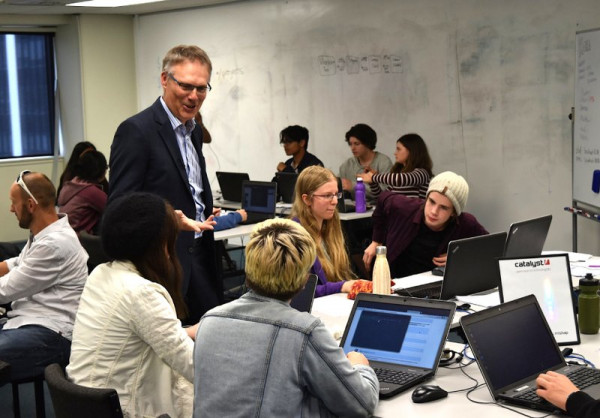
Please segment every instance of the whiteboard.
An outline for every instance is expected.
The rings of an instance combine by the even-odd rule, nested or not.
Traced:
[[[576,40],[575,113],[574,133],[573,142],[573,200],[600,208],[600,66],[600,29],[576,33]]]

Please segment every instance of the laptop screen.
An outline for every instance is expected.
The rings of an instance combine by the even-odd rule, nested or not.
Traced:
[[[572,289],[568,254],[557,254],[538,257],[499,259],[498,261],[501,279],[500,294],[502,302],[510,301],[531,294],[536,297],[557,342],[564,345],[575,344],[580,342],[576,317],[573,304]]]
[[[357,351],[365,355],[369,360],[402,365],[432,369],[436,366],[439,356],[440,345],[444,343],[451,310],[435,308],[367,301],[359,301],[348,324],[342,348],[344,352]]]
[[[242,208],[249,212],[253,212],[269,214],[274,214],[275,212],[277,196],[276,193],[276,183],[264,182],[245,181],[243,184],[242,203]]]
[[[530,296],[511,303],[513,308],[505,309],[506,304],[483,311],[479,314],[473,314],[463,318],[461,322],[470,344],[473,352],[476,356],[483,373],[487,375],[486,380],[492,392],[496,393],[507,386],[535,376],[540,373],[562,364],[563,360],[561,355],[534,297]]]
[[[548,215],[542,217],[514,223],[510,226],[504,252],[504,257],[515,257],[536,256],[541,254],[550,226],[552,219],[552,215]]]

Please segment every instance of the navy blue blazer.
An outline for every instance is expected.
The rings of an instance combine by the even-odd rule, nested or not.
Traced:
[[[120,195],[136,191],[151,192],[162,196],[176,209],[182,210],[187,217],[195,220],[196,214],[195,204],[190,189],[184,164],[174,131],[159,98],[151,106],[121,123],[116,132],[111,146],[110,163],[110,189],[109,201]],[[204,213],[207,218],[212,214],[213,204],[210,183],[207,176],[205,160],[202,151],[202,130],[197,124],[192,133],[192,142],[197,152],[200,161],[203,189],[202,199],[205,205]],[[192,250],[194,243],[194,232],[181,231],[177,241],[177,252],[183,271],[183,294],[186,294],[190,279]],[[213,244],[208,247],[213,249],[211,260],[216,260],[214,254],[214,235],[212,231],[206,231],[202,234],[208,242]],[[216,280],[216,265],[206,266],[211,274],[207,280]],[[222,287],[217,282],[217,289]]]

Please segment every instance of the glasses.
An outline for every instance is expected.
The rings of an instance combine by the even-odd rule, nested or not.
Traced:
[[[26,174],[30,173],[30,171],[28,170],[23,170],[18,176],[16,180],[16,182],[33,200],[36,204],[39,204],[37,200],[28,188],[24,181],[22,177]]]
[[[206,83],[208,84],[204,86],[198,86],[186,83],[179,82],[171,73],[167,73],[168,77],[173,80],[176,84],[186,92],[190,93],[194,90],[196,90],[198,95],[204,95],[208,92],[212,90],[210,83]]]
[[[333,201],[334,198],[341,199],[343,196],[343,192],[337,192],[339,193],[331,194],[318,195],[314,194],[311,196],[316,197],[317,197],[325,199],[331,201]]]

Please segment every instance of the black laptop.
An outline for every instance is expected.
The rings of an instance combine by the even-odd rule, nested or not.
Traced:
[[[340,199],[338,199],[337,208],[338,212],[341,213],[347,213],[356,212],[356,208],[354,202],[353,204],[351,199],[346,199],[343,197]],[[337,177],[338,190],[339,192],[343,192],[342,182],[340,177]]]
[[[356,351],[364,354],[375,371],[380,382],[380,398],[386,398],[392,396],[431,378],[435,375],[455,310],[455,303],[443,301],[361,293],[356,298],[340,344],[345,353]]]
[[[293,297],[290,302],[290,306],[302,312],[311,312],[315,294],[316,287],[318,282],[318,277],[314,274],[310,274],[304,288]]]
[[[294,194],[295,186],[298,175],[297,173],[283,172],[275,172],[275,178],[278,188],[278,192],[281,199],[283,203],[293,203],[294,199]]]
[[[237,172],[227,172],[217,171],[216,174],[223,200],[234,202],[241,202],[242,192],[242,184],[244,180],[249,180],[249,176],[247,173]]]
[[[417,297],[439,298],[443,300],[451,299],[458,295],[469,295],[496,288],[499,284],[499,274],[496,260],[502,256],[506,239],[506,232],[491,234],[451,241],[448,245],[447,260],[442,280],[436,281],[421,285],[405,288],[396,289],[396,293]]]
[[[273,182],[265,182],[244,180],[242,184],[242,202],[241,206],[247,213],[247,220],[243,224],[251,224],[260,222],[275,217],[276,204],[277,198],[277,184]]]
[[[596,399],[600,399],[600,370],[576,365],[567,365],[535,296],[528,296],[462,317],[460,321],[467,339],[492,396],[498,402],[547,411],[556,411],[558,408],[537,396],[535,392],[537,387],[535,381],[539,374],[550,370],[566,375],[580,388]]]
[[[550,226],[552,219],[552,215],[548,215],[542,217],[531,219],[524,221],[516,222],[510,225],[504,251],[504,257],[513,257],[536,256],[541,254]]]

